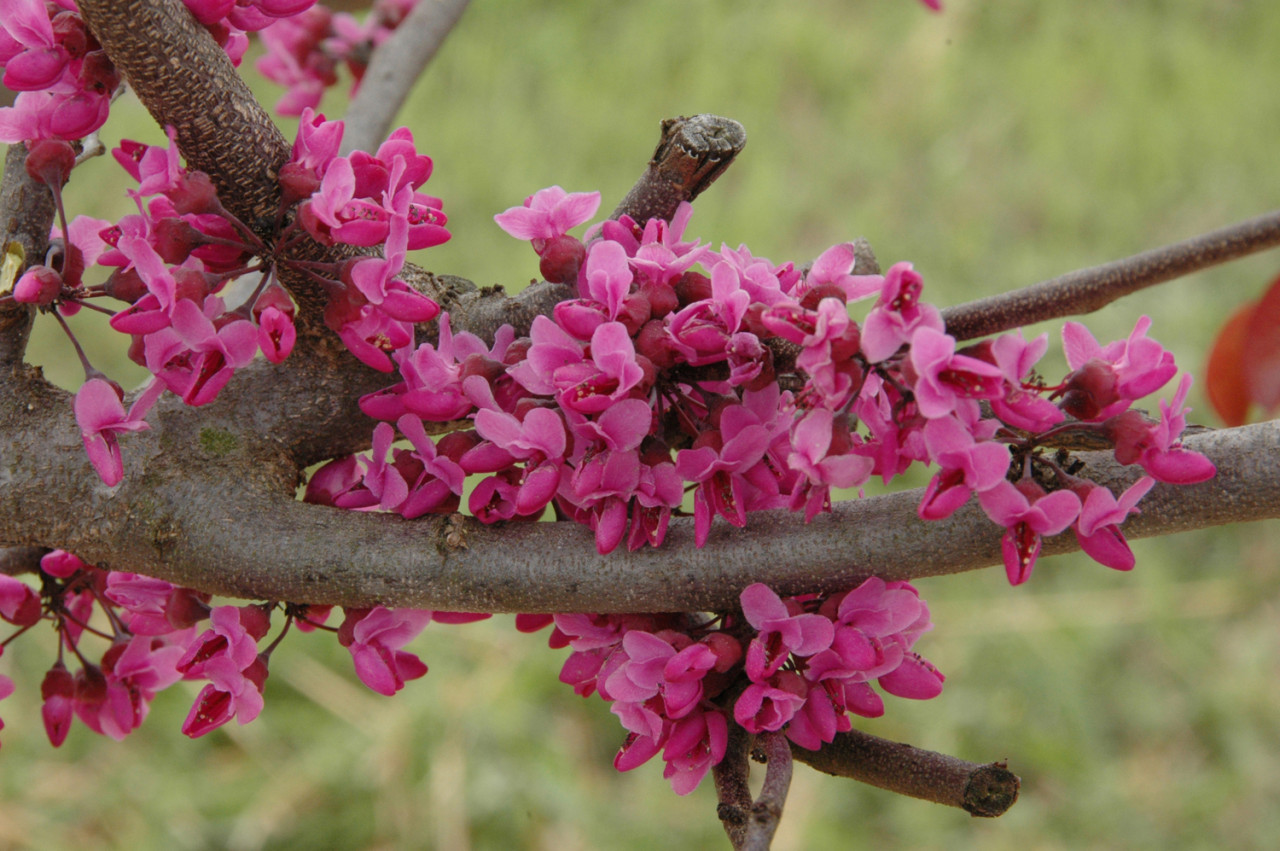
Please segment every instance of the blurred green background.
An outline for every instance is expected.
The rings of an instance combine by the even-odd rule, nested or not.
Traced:
[[[810,259],[832,243],[866,235],[884,264],[910,259],[925,276],[927,297],[942,305],[987,295],[1202,232],[1276,207],[1280,5],[1237,1],[1048,4],[949,0],[941,16],[909,0],[767,3],[758,0],[572,4],[476,0],[418,88],[403,118],[437,166],[427,190],[444,198],[454,240],[418,259],[432,269],[514,286],[536,274],[536,257],[493,225],[492,216],[544,185],[603,192],[606,211],[627,190],[652,151],[661,118],[710,111],[742,120],[750,138],[745,154],[698,204],[690,233],[714,243],[744,244],[776,261]],[[414,647],[433,670],[389,700],[355,682],[346,653],[324,637],[294,636],[275,654],[262,718],[191,743],[178,732],[195,689],[161,694],[146,725],[121,746],[77,728],[59,751],[44,742],[36,686],[53,653],[51,636],[31,636],[11,646],[2,664],[20,690],[1,705],[0,848],[335,848],[548,849],[725,847],[710,782],[685,799],[671,794],[656,764],[619,776],[610,765],[622,731],[599,700],[582,701],[555,680],[564,653],[515,632],[508,617],[466,627],[431,626]],[[1029,586],[1009,588],[999,570],[920,582],[938,627],[918,647],[949,677],[943,695],[924,704],[889,698],[885,718],[857,723],[868,732],[980,761],[1006,759],[1024,781],[1022,798],[1004,818],[988,821],[798,768],[775,848],[1268,848],[1280,840],[1280,523],[1270,522],[1137,543],[1138,568],[1127,576],[1070,556],[1043,560]],[[1153,335],[1196,371],[1220,322],[1280,270],[1280,257],[1269,253],[1132,296],[1087,320],[1101,341],[1125,335],[1140,312],[1154,317]],[[70,211],[109,217],[128,212],[120,170],[104,159],[76,172]],[[31,357],[72,387],[80,377],[65,341],[42,326]],[[162,140],[135,101],[121,102],[103,137]],[[95,361],[129,378],[116,340],[90,340]],[[280,91],[257,80],[253,85],[270,104]],[[1192,419],[1213,423],[1200,395]],[[335,93],[325,107],[340,116],[344,97]]]

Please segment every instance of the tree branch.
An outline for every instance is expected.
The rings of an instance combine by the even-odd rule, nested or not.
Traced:
[[[811,751],[792,745],[791,752],[795,759],[827,774],[855,779],[892,792],[964,809],[975,817],[998,817],[1017,801],[1020,779],[999,762],[984,765],[886,740],[855,730],[835,735],[835,740],[818,751]]]
[[[87,463],[66,393],[38,385],[20,388],[0,414],[0,545],[60,546],[94,562],[144,573],[211,592],[251,598],[360,606],[374,603],[460,611],[599,612],[726,610],[735,606],[740,589],[760,580],[782,594],[843,590],[873,574],[895,580],[958,572],[1001,563],[1000,532],[973,502],[945,521],[925,522],[916,518],[920,490],[843,503],[810,524],[787,512],[761,512],[742,530],[718,523],[704,549],[694,547],[692,518],[674,518],[663,548],[598,555],[589,529],[558,524],[517,523],[495,526],[437,518],[408,522],[390,515],[342,511],[293,501],[298,470],[275,429],[285,409],[331,416],[330,405],[351,404],[322,392],[317,400],[282,396],[279,404],[255,411],[252,394],[227,387],[228,398],[196,410],[169,403],[153,416],[153,430],[125,437],[126,478],[115,490],[103,488]],[[1280,450],[1280,421],[1186,437],[1185,446],[1208,455],[1219,467],[1217,478],[1195,486],[1157,486],[1142,503],[1143,513],[1127,522],[1126,534],[1139,537],[1280,516],[1280,479],[1273,466]],[[1141,471],[1119,466],[1104,453],[1090,453],[1084,475],[1120,493]],[[1077,549],[1070,534],[1045,541],[1045,555]]]
[[[345,115],[346,128],[342,144],[342,152],[345,156],[355,150],[374,151],[387,135],[392,123],[416,81],[433,58],[468,6],[471,0],[425,0],[415,6],[386,41],[377,47]]]
[[[1095,311],[1125,295],[1223,263],[1280,245],[1280,210],[1189,239],[1099,266],[1075,271],[1017,290],[951,307],[942,311],[947,332],[960,341],[999,333],[1036,322]]]
[[[0,258],[7,255],[9,244],[14,243],[20,247],[24,260],[22,268],[16,270],[15,279],[29,267],[43,263],[48,246],[48,240],[55,213],[53,197],[47,186],[32,179],[27,173],[25,165],[27,151],[23,144],[9,145],[6,155],[3,179],[0,183]],[[0,302],[0,387],[7,383],[9,374],[21,367],[35,312],[33,306],[13,301]]]
[[[742,849],[746,840],[749,820],[753,802],[748,781],[750,770],[749,758],[752,745],[752,736],[737,723],[730,721],[725,754],[719,763],[713,766],[712,774],[718,797],[717,815],[734,849]]]
[[[781,732],[766,732],[757,736],[757,745],[763,753],[767,765],[766,774],[760,796],[752,805],[751,817],[742,847],[746,851],[768,851],[782,815],[792,776],[792,754],[785,734]]]
[[[746,145],[746,133],[741,124],[730,119],[708,114],[663,120],[661,138],[645,173],[619,204],[609,218],[618,219],[625,213],[641,224],[651,218],[671,219],[681,201],[691,201],[714,182]]]

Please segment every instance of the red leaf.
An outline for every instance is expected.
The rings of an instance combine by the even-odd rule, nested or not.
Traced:
[[[1210,351],[1204,371],[1206,394],[1212,406],[1222,420],[1229,426],[1237,426],[1245,423],[1250,402],[1250,396],[1246,383],[1243,363],[1246,334],[1258,303],[1252,302],[1238,308],[1222,327]]]
[[[1244,334],[1242,354],[1243,379],[1250,399],[1258,404],[1270,416],[1280,405],[1280,277],[1277,276],[1256,306]]]

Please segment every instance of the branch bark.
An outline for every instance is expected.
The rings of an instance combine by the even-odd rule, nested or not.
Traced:
[[[964,809],[975,817],[998,817],[1016,802],[1021,780],[1007,769],[1006,763],[977,764],[951,756],[917,748],[907,744],[892,742],[855,730],[835,735],[835,740],[818,751],[811,751],[792,745],[791,751],[794,758],[824,773],[855,779],[896,793]]]
[[[22,251],[23,267],[15,270],[15,278],[31,266],[42,264],[48,247],[48,239],[55,212],[53,197],[47,186],[32,179],[25,170],[26,147],[20,143],[8,146],[0,192],[0,255],[7,255],[11,242]],[[5,376],[21,367],[35,312],[32,306],[12,301],[0,302],[0,375]],[[0,377],[1,387],[5,379]]]
[[[417,79],[436,54],[469,5],[470,0],[428,0],[417,4],[400,24],[392,35],[375,50],[356,94],[352,99],[345,116],[346,126],[342,146],[344,156],[355,150],[374,151],[388,133],[391,125]]]
[[[1125,295],[1223,263],[1280,245],[1280,210],[1192,238],[1099,266],[1076,271],[1017,290],[951,307],[941,311],[947,331],[959,341],[996,334],[1036,322],[1095,311]]]
[[[781,732],[766,732],[757,736],[757,744],[765,759],[767,767],[761,793],[752,806],[751,816],[742,847],[746,851],[768,851],[782,815],[792,776],[792,754],[785,734]]]

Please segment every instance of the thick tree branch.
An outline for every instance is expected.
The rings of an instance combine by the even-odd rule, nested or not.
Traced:
[[[0,545],[61,546],[90,560],[233,596],[353,605],[395,605],[465,611],[688,611],[732,608],[743,586],[765,581],[782,594],[848,588],[872,574],[895,580],[958,572],[1000,563],[999,530],[973,502],[945,521],[923,522],[916,517],[918,490],[841,504],[809,525],[787,511],[756,514],[745,530],[718,524],[704,549],[694,547],[691,519],[675,519],[663,549],[598,555],[589,530],[557,524],[515,523],[495,527],[431,518],[408,523],[395,516],[340,511],[292,501],[297,467],[271,425],[278,417],[233,394],[199,410],[167,405],[153,417],[153,431],[125,437],[126,481],[114,490],[103,489],[85,459],[65,392],[31,385],[0,412]],[[1142,502],[1143,514],[1128,521],[1126,533],[1137,537],[1280,516],[1280,479],[1274,465],[1280,451],[1280,421],[1187,437],[1186,445],[1211,457],[1220,468],[1216,479],[1194,486],[1159,486]],[[1120,493],[1141,471],[1119,467],[1104,454],[1089,454],[1086,475]],[[322,394],[319,401],[285,399],[324,420],[341,399]],[[1070,533],[1045,542],[1046,555],[1077,548]]]
[[[852,778],[897,793],[964,809],[974,816],[995,817],[1002,815],[1017,799],[1020,781],[1003,763],[976,764],[951,756],[920,749],[907,744],[892,742],[856,730],[836,735],[835,740],[818,751],[810,751],[793,745],[791,751],[794,758],[828,774]]]
[[[1099,266],[1076,271],[1014,291],[947,308],[942,312],[947,331],[959,341],[1000,333],[1036,322],[1095,311],[1125,295],[1223,263],[1280,245],[1280,210],[1189,239]]]
[[[7,255],[11,242],[17,245],[24,259],[22,268],[14,270],[16,279],[29,266],[42,264],[48,247],[48,238],[55,213],[53,198],[47,186],[32,179],[25,170],[26,148],[22,144],[9,145],[6,156],[3,179],[0,183],[0,259]],[[34,308],[29,305],[11,301],[0,302],[0,387],[7,383],[9,375],[21,366],[35,313]]]
[[[471,0],[424,0],[414,7],[388,39],[375,50],[356,95],[352,99],[345,116],[346,126],[342,146],[344,156],[355,150],[374,151],[387,135],[396,116],[416,81],[433,58],[468,6]]]

